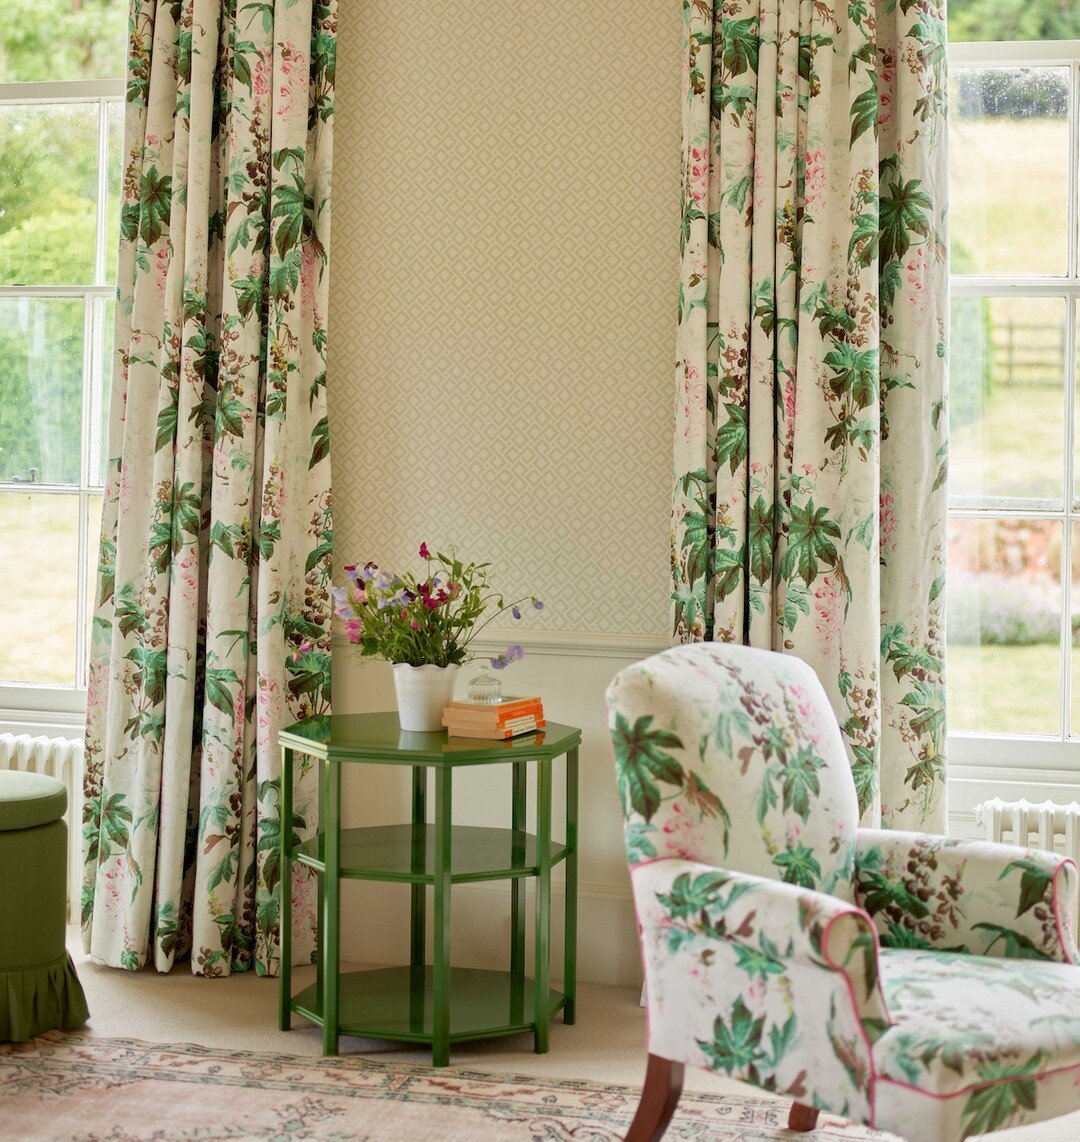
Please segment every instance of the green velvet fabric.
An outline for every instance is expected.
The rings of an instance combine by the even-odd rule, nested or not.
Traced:
[[[65,933],[67,882],[66,825],[59,819],[35,827],[0,831],[0,1042],[21,1041],[48,1029],[71,1029],[84,1023],[88,1016],[84,995],[65,946]]]
[[[72,1030],[86,1023],[89,1014],[83,991],[70,956],[65,952],[61,958],[49,964],[0,972],[0,1042],[22,1042],[44,1031],[55,1029]]]
[[[67,808],[67,794],[63,783],[56,779],[42,774],[4,770],[0,772],[0,832],[30,828],[55,821],[62,817]]]

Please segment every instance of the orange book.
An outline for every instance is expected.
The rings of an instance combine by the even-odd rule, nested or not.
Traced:
[[[538,702],[510,710],[500,710],[494,707],[487,709],[479,708],[472,710],[464,710],[451,707],[444,708],[443,715],[444,722],[450,720],[458,723],[492,727],[506,725],[516,719],[524,717],[543,717],[543,705]]]
[[[542,719],[529,718],[520,720],[525,724],[502,727],[481,728],[471,727],[464,727],[451,723],[445,723],[449,737],[472,738],[486,740],[507,740],[520,735],[542,730],[547,723]]]

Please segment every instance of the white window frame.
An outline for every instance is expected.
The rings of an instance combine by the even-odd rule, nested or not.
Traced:
[[[1048,735],[959,732],[949,734],[950,779],[976,784],[983,780],[1008,783],[1009,776],[1019,777],[1022,786],[1073,787],[1080,782],[1080,725],[1071,727],[1073,737],[1068,737],[1073,680],[1071,674],[1072,557],[1074,524],[1080,524],[1080,498],[1075,489],[1080,470],[1075,453],[1080,440],[1077,428],[1077,323],[1080,307],[1080,111],[1080,40],[954,43],[948,49],[950,65],[969,67],[1013,67],[1057,65],[1070,68],[1068,246],[1065,276],[967,277],[951,278],[950,289],[953,297],[1001,297],[1012,296],[1064,298],[1066,304],[1064,406],[1064,495],[1061,505],[1050,501],[1025,500],[1023,509],[1015,507],[1016,500],[984,500],[950,507],[950,518],[1026,517],[1062,523],[1062,595],[1063,617],[1060,656],[1062,667],[1059,734]]]
[[[106,301],[116,297],[116,285],[106,280],[115,267],[115,252],[106,248],[108,212],[108,119],[110,106],[124,103],[125,81],[121,79],[0,83],[0,107],[77,103],[97,105],[98,152],[95,265],[93,282],[75,286],[16,286],[0,284],[0,298],[79,298],[84,304],[81,452],[78,484],[65,485],[27,484],[18,486],[18,493],[77,496],[79,521],[75,684],[62,686],[0,679],[0,723],[4,728],[75,727],[84,724],[86,695],[85,682],[88,658],[87,631],[94,590],[85,573],[92,547],[96,547],[98,537],[88,535],[88,511],[91,498],[103,491],[94,474],[102,471],[99,430],[105,378],[102,374]],[[15,489],[7,482],[0,482],[0,493],[9,494]],[[10,474],[0,472],[0,480],[6,481]]]

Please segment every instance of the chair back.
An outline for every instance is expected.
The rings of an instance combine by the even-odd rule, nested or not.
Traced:
[[[701,643],[676,647],[620,671],[607,690],[608,711],[625,819],[626,843],[631,864],[673,857],[781,880],[854,901],[853,873],[858,811],[854,781],[836,717],[816,675],[807,664],[791,656],[729,644]]]

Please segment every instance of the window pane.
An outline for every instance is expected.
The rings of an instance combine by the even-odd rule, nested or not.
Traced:
[[[113,283],[116,279],[119,239],[119,224],[121,189],[124,161],[124,104],[118,100],[107,104],[107,151],[105,159],[108,176],[105,227],[105,256],[104,273],[106,282]]]
[[[948,0],[948,37],[950,42],[1067,39],[1080,38],[1080,7],[1072,0]]]
[[[78,567],[79,496],[68,494],[22,493],[0,490],[0,631],[0,680],[74,685],[76,663],[77,579],[72,570]]]
[[[66,285],[91,283],[94,279],[98,143],[97,106],[93,104],[0,105],[0,285]]]
[[[1060,728],[1061,540],[1061,524],[1052,520],[952,518],[949,523],[948,692],[950,730],[1001,733],[1059,734]]]
[[[116,304],[115,299],[97,299],[98,313],[98,338],[96,367],[92,408],[95,439],[90,442],[92,453],[89,466],[89,483],[94,486],[104,486],[108,458],[109,417],[114,356],[114,328]]]
[[[80,456],[84,303],[79,299],[7,298],[0,298],[0,486],[13,481],[78,484]]]
[[[1069,68],[1063,67],[994,68],[982,69],[956,67],[952,71],[950,125],[950,216],[952,269],[954,274],[1031,274],[1063,275],[1067,269],[1068,128]]]
[[[3,0],[3,19],[0,23],[0,82],[39,82],[52,80],[119,78],[124,75],[128,0]]]
[[[1060,298],[990,298],[956,297],[952,300],[950,362],[950,496],[954,501],[980,497],[1029,497],[1060,502],[1063,488],[1064,452],[1065,301]]]
[[[92,493],[87,498],[87,533],[85,577],[86,623],[86,645],[88,649],[87,661],[89,661],[89,651],[93,646],[94,629],[93,621],[97,600],[97,571],[100,547],[100,534],[103,499],[102,494]],[[106,638],[110,637],[108,628],[103,628],[102,636]],[[87,680],[84,678],[79,681],[85,686]]]

